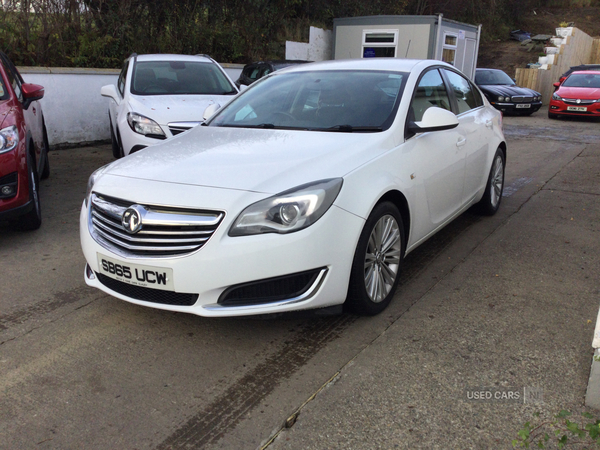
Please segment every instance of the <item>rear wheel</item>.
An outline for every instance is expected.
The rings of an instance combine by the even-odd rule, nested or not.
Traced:
[[[505,158],[503,151],[499,148],[498,148],[495,154],[483,197],[477,205],[479,212],[485,215],[492,215],[496,213],[499,208],[501,202],[504,184]]]
[[[42,218],[41,217],[41,206],[39,192],[39,178],[34,159],[29,153],[27,160],[28,168],[28,178],[30,197],[34,207],[29,212],[18,218],[15,224],[15,228],[25,231],[34,230],[38,229],[41,225]]]
[[[395,292],[399,279],[399,275],[405,249],[404,230],[401,216],[396,206],[390,202],[383,202],[376,206],[366,222],[358,242],[353,262],[346,305],[352,312],[363,315],[375,315],[383,311],[389,304]]]

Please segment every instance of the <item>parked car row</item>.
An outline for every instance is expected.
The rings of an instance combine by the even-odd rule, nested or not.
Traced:
[[[342,306],[359,314],[372,315],[385,310],[395,293],[404,257],[470,207],[488,216],[497,212],[502,198],[507,147],[502,130],[502,113],[532,114],[542,106],[539,92],[517,87],[507,74],[493,69],[477,69],[475,84],[451,65],[438,61],[371,59],[293,65],[285,70],[272,70],[243,93],[215,61],[204,55],[133,55],[126,60],[116,86],[103,86],[101,94],[110,99],[108,115],[115,161],[91,174],[80,218],[80,238],[86,261],[85,282],[116,297],[140,305],[207,316],[240,316]],[[21,229],[34,229],[40,226],[39,178],[49,175],[48,140],[39,99],[43,98],[43,87],[24,83],[13,64],[2,53],[0,60],[2,113],[0,127],[0,218],[12,218]],[[574,71],[559,85],[552,102],[576,98],[581,105],[581,89],[600,89],[600,71]],[[591,112],[590,105],[565,107],[571,113]]]

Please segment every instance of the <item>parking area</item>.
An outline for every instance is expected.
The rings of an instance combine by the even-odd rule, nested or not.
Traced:
[[[30,448],[49,449],[169,449],[190,448],[253,449],[259,447],[301,449],[347,448],[510,448],[518,430],[538,411],[544,419],[564,409],[581,413],[591,362],[591,345],[600,296],[600,123],[582,120],[549,120],[545,108],[530,117],[504,117],[504,126],[509,147],[504,201],[497,215],[486,219],[467,212],[407,258],[399,292],[388,309],[377,317],[293,315],[271,319],[211,319],[147,309],[123,302],[87,287],[83,280],[84,260],[79,246],[78,219],[88,176],[95,169],[113,160],[110,144],[50,152],[51,176],[41,184],[43,224],[39,231],[21,234],[0,223],[0,449]],[[466,395],[476,390],[522,392],[532,387],[538,395],[529,401],[476,401]]]

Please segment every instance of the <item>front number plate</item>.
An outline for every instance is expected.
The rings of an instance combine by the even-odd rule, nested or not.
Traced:
[[[174,291],[173,272],[172,268],[163,268],[129,263],[118,261],[98,253],[97,256],[100,273],[119,281],[129,284],[144,287],[163,290]]]
[[[532,106],[529,104],[517,104],[516,107],[518,109],[524,109],[529,108]]]
[[[571,111],[577,111],[582,112],[587,111],[587,107],[578,107],[570,106],[566,108],[568,109],[566,110]]]

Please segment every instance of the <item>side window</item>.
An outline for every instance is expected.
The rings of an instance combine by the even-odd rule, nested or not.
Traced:
[[[443,69],[449,81],[450,86],[456,97],[458,109],[457,114],[463,113],[480,106],[477,101],[475,90],[467,79],[455,72]]]
[[[9,61],[2,58],[1,60],[5,70],[6,76],[7,74],[9,84],[11,85],[14,92],[20,102],[23,102],[23,98],[21,88],[21,80],[17,74],[16,69]]]
[[[118,79],[118,84],[117,86],[120,93],[122,97],[124,96],[126,79],[127,74],[129,65],[129,60],[130,59],[126,60],[124,64],[121,72]]]
[[[434,69],[426,72],[420,80],[415,92],[409,111],[409,120],[413,120],[417,122],[422,120],[424,112],[431,107],[439,107],[447,110],[451,110],[449,97],[442,78],[438,70]]]
[[[247,76],[252,80],[255,81],[259,78],[260,70],[261,69],[260,66],[254,66],[250,72],[251,73]]]
[[[475,98],[475,102],[477,107],[483,106],[484,104],[481,94],[481,93],[477,87],[472,83],[471,84],[472,90]]]

